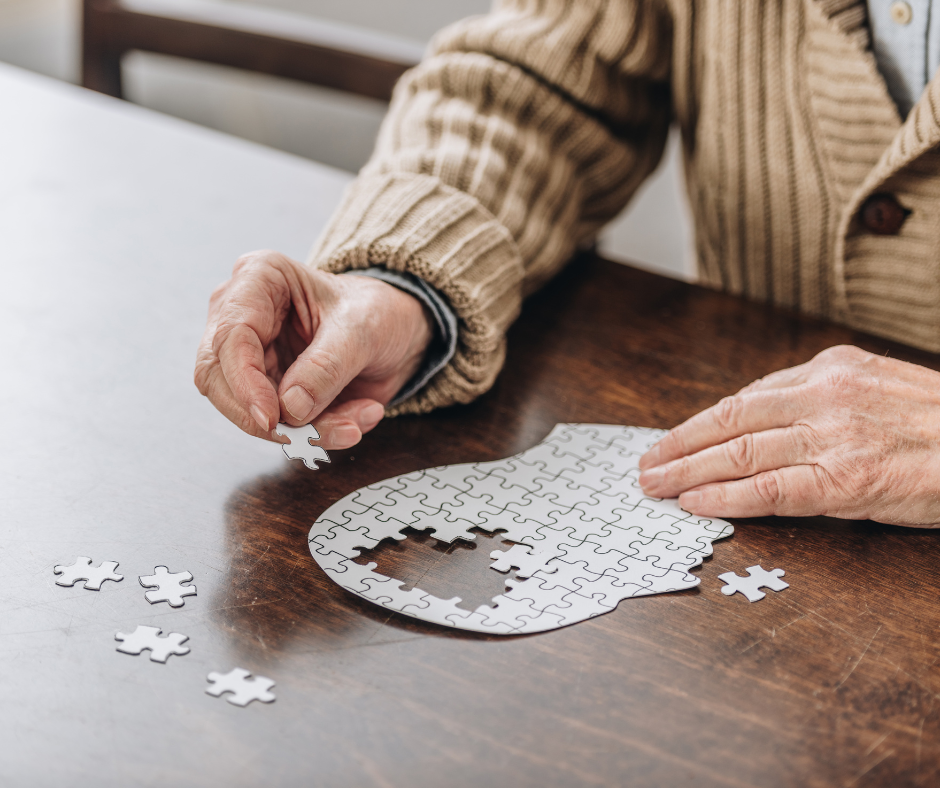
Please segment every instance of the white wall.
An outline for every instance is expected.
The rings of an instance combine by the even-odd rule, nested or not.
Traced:
[[[80,0],[0,0],[0,60],[50,76],[74,82],[78,81],[80,62],[79,48]]]
[[[598,240],[599,250],[608,258],[681,279],[694,280],[696,269],[691,215],[685,191],[681,160],[681,148],[678,131],[673,128],[662,162],[651,178],[647,180],[627,209],[603,230]]]
[[[356,171],[369,155],[385,107],[382,103],[287,81],[151,55],[133,54],[125,64],[126,93],[130,99],[153,109],[351,171]],[[690,227],[682,191],[677,145],[672,140],[662,166],[623,215],[604,230],[599,243],[606,256],[683,278],[690,278],[694,269]],[[0,60],[73,82],[79,80],[79,0],[0,0]],[[377,30],[423,43],[443,25],[468,15],[487,11],[488,0],[253,0],[254,4],[263,4]]]

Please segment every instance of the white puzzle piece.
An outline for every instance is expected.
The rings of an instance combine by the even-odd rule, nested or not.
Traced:
[[[58,586],[71,587],[80,580],[84,580],[83,588],[91,590],[100,590],[103,583],[108,580],[119,582],[124,579],[122,575],[118,575],[115,571],[119,564],[113,561],[106,561],[97,567],[93,567],[91,558],[79,556],[72,565],[56,565],[53,570],[55,574],[61,576],[55,581]]]
[[[153,627],[138,625],[132,634],[116,633],[115,640],[122,642],[115,649],[122,653],[133,655],[139,655],[145,650],[150,650],[150,660],[156,662],[165,663],[170,655],[187,655],[190,651],[190,647],[181,645],[189,637],[179,633],[169,633],[165,636],[160,636],[161,631],[160,627]]]
[[[355,491],[326,510],[311,528],[309,539],[312,556],[334,581],[353,593],[389,609],[441,625],[488,633],[517,634],[545,631],[572,624],[613,610],[622,599],[691,588],[700,580],[689,572],[711,554],[713,541],[733,534],[733,526],[722,520],[696,517],[678,507],[677,501],[648,498],[638,486],[638,459],[666,433],[662,430],[605,425],[560,424],[539,445],[506,460],[439,467],[397,477]],[[460,599],[442,600],[419,589],[401,591],[402,582],[375,572],[376,564],[361,565],[352,560],[385,538],[404,539],[403,528],[429,531],[438,541],[473,540],[472,526],[490,533],[497,532],[513,546],[492,553],[494,571],[506,572],[515,567],[517,579],[507,578],[507,591],[472,612],[456,606]]]
[[[765,597],[765,593],[759,589],[766,588],[778,592],[790,587],[788,583],[779,579],[785,574],[784,570],[778,568],[768,571],[764,569],[759,565],[746,568],[749,577],[741,577],[732,572],[721,574],[717,578],[727,584],[721,589],[723,594],[730,596],[738,592],[742,593],[751,602],[759,601]]]
[[[193,580],[192,574],[187,571],[175,573],[169,573],[167,566],[155,566],[153,576],[139,576],[140,585],[145,588],[154,589],[145,592],[145,597],[149,603],[154,604],[165,601],[172,607],[180,607],[184,605],[184,597],[197,595],[197,587],[190,585],[184,585]]]
[[[326,450],[319,445],[315,445],[312,441],[320,441],[320,436],[312,423],[301,427],[293,427],[280,422],[275,429],[276,434],[289,438],[290,443],[282,446],[285,456],[289,459],[301,459],[309,470],[318,470],[317,461],[331,462]]]
[[[536,548],[530,548],[517,543],[506,551],[492,551],[489,557],[495,561],[490,568],[502,573],[507,572],[513,567],[517,569],[516,575],[520,578],[528,578],[537,571],[541,571],[546,574],[556,572],[558,568],[549,563],[554,556]]]
[[[273,680],[260,676],[252,678],[250,672],[241,668],[235,668],[226,674],[212,672],[208,674],[207,680],[213,684],[206,688],[205,692],[215,697],[219,697],[226,693],[232,693],[225,698],[230,703],[243,707],[256,700],[266,703],[272,702],[277,698],[270,690],[276,684]]]

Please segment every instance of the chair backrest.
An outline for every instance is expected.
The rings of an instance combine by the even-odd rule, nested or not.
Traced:
[[[223,65],[293,79],[385,101],[389,100],[394,86],[402,74],[420,60],[422,48],[414,43],[292,13],[255,6],[199,0],[83,0],[82,83],[85,87],[122,98],[121,57],[129,51],[139,50]]]

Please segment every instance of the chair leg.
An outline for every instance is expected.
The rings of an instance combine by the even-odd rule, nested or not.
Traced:
[[[115,51],[107,45],[106,30],[110,0],[83,0],[82,63],[82,86],[119,98],[123,97],[121,70],[121,53]]]

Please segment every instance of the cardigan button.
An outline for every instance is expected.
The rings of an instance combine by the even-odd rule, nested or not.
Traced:
[[[910,212],[901,206],[892,194],[880,193],[871,196],[865,201],[860,211],[862,222],[870,232],[880,235],[893,235],[897,234]]]
[[[910,5],[902,0],[897,0],[890,5],[889,12],[891,18],[896,24],[904,26],[908,25],[912,21],[913,15],[913,11]]]

